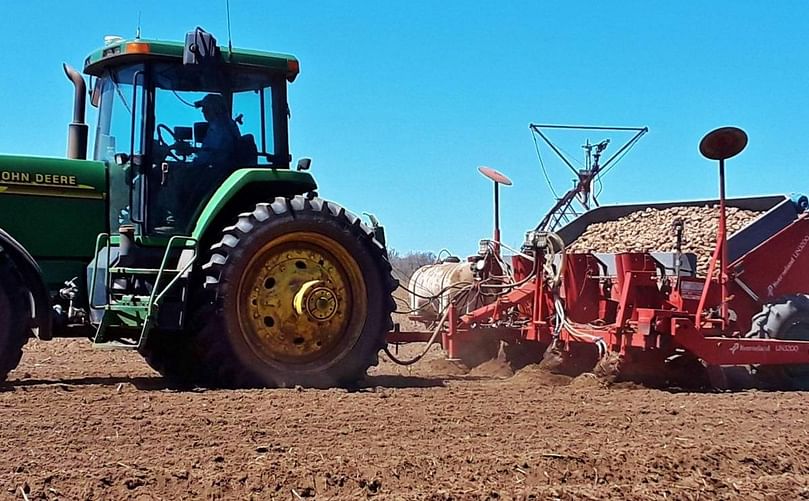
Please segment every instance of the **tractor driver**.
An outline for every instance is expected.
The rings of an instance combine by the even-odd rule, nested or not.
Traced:
[[[240,134],[237,124],[232,120],[224,96],[217,94],[207,94],[204,98],[194,103],[195,107],[200,108],[208,125],[207,130],[199,148],[195,152],[191,165],[172,173],[172,184],[176,188],[162,195],[168,199],[164,204],[171,215],[166,224],[166,229],[177,225],[181,228],[185,227],[197,208],[228,175],[236,163],[238,142]]]
[[[234,162],[237,144],[240,137],[240,133],[237,125],[230,117],[224,97],[218,94],[207,94],[204,98],[194,103],[195,107],[201,108],[204,118],[209,124],[201,146],[197,151],[192,164],[212,168],[219,172],[231,166]]]

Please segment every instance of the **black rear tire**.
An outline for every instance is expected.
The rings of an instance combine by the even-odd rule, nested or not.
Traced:
[[[246,387],[261,386],[280,387],[301,386],[322,388],[351,385],[363,377],[369,367],[378,363],[378,352],[385,346],[387,333],[392,329],[391,314],[395,308],[392,293],[396,286],[384,246],[375,240],[374,233],[355,216],[335,203],[315,198],[297,196],[290,199],[278,198],[272,203],[258,204],[254,211],[240,215],[235,225],[225,228],[220,242],[212,247],[209,261],[203,268],[209,298],[205,307],[193,312],[193,323],[201,326],[194,341],[201,358],[202,377],[208,385]]]
[[[22,356],[22,348],[30,337],[31,331],[29,326],[30,314],[30,306],[29,295],[16,268],[8,256],[0,252],[0,381],[4,381],[10,371],[17,367]]]
[[[809,341],[809,295],[790,295],[764,306],[761,312],[753,317],[752,330],[747,336],[751,337],[769,338],[776,339]],[[809,390],[809,363],[799,365],[767,366],[758,367],[756,372],[764,387],[783,389]]]
[[[186,389],[198,385],[205,385],[204,376],[200,373],[201,361],[194,338],[188,333],[182,333],[154,331],[150,334],[146,344],[140,351],[148,365],[163,377],[168,387],[182,389]]]

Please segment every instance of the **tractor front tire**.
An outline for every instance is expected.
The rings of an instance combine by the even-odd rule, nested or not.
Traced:
[[[211,385],[246,387],[260,386],[281,387],[301,386],[322,388],[351,385],[363,377],[369,367],[378,363],[378,352],[385,346],[387,333],[392,329],[391,314],[395,308],[392,293],[396,286],[384,246],[374,239],[374,233],[355,216],[335,203],[312,197],[295,196],[257,205],[254,211],[240,215],[235,225],[225,228],[220,241],[212,247],[209,261],[203,268],[206,290],[210,294],[207,308],[198,312],[195,324],[201,325],[195,340],[196,348],[201,352],[205,377]]]
[[[30,316],[30,306],[29,295],[15,266],[8,256],[0,252],[0,381],[4,381],[10,371],[16,368],[22,356],[22,349],[29,338],[31,333],[28,323]]]

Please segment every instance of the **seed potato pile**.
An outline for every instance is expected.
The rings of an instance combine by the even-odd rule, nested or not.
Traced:
[[[718,205],[713,206],[677,207],[662,209],[649,208],[637,211],[613,221],[591,224],[579,238],[569,246],[569,250],[611,253],[632,251],[667,252],[673,251],[676,241],[673,224],[679,217],[684,223],[682,252],[697,254],[697,263],[698,275],[703,276],[707,273],[708,264],[715,245],[719,216]],[[728,207],[727,212],[728,235],[732,235],[758,216],[760,212]]]

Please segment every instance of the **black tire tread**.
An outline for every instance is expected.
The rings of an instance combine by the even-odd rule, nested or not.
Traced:
[[[209,259],[203,267],[204,275],[205,306],[192,313],[194,325],[198,330],[194,343],[200,355],[202,370],[198,378],[202,384],[209,386],[242,387],[267,386],[267,382],[242,365],[218,322],[223,316],[222,298],[231,292],[221,278],[232,259],[238,259],[240,247],[256,228],[273,218],[298,218],[300,213],[309,212],[320,213],[340,222],[344,229],[364,244],[372,253],[380,275],[385,281],[383,286],[387,296],[385,303],[385,332],[393,329],[391,315],[396,308],[392,293],[399,283],[393,278],[385,247],[374,238],[374,233],[358,217],[336,203],[317,198],[298,195],[291,198],[277,197],[272,202],[257,204],[253,211],[239,214],[236,223],[223,229],[221,239],[211,247]],[[349,386],[365,375],[367,369],[378,364],[378,353],[386,344],[386,335],[379,335],[372,355],[366,360],[352,360],[353,367],[344,368],[344,376],[337,379],[340,386]],[[281,381],[276,385],[288,387],[289,382]],[[317,383],[306,386],[321,386]]]
[[[146,344],[140,352],[147,364],[164,378],[168,386],[174,388],[187,388],[192,387],[200,383],[200,358],[196,348],[196,344],[189,333],[180,333],[155,331],[150,334]]]
[[[0,310],[0,322],[8,322],[5,326],[0,324],[0,381],[4,381],[10,371],[17,367],[21,359],[24,347],[31,335],[29,322],[30,316],[30,305],[25,301],[28,294],[21,277],[9,256],[0,251],[0,284],[8,300],[8,319],[1,318],[7,316]]]
[[[763,306],[762,311],[753,316],[751,330],[745,337],[767,339],[784,339],[785,329],[796,316],[809,320],[809,295],[796,294],[785,296]],[[776,389],[809,390],[809,379],[803,379],[799,380],[789,375],[787,369],[783,366],[760,366],[756,371],[759,381],[765,388]]]

